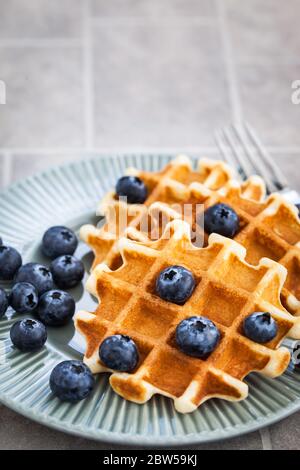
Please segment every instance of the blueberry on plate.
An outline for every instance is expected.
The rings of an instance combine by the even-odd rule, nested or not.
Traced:
[[[12,289],[10,294],[9,301],[11,306],[17,313],[24,314],[33,312],[36,308],[38,304],[38,293],[36,288],[32,284],[25,282],[19,282],[14,285]]]
[[[71,255],[63,255],[51,262],[50,268],[55,282],[58,287],[62,289],[67,289],[72,288],[79,284],[83,278],[84,274],[84,267],[82,262],[78,259]]]
[[[180,304],[184,304],[192,294],[194,290],[195,286],[195,280],[193,275],[191,271],[181,266],[174,265],[167,268],[161,271],[156,281],[156,292],[162,299],[173,303]]]
[[[52,275],[50,271],[46,266],[36,263],[31,262],[24,265],[19,269],[15,277],[14,282],[15,284],[19,282],[26,282],[34,285],[37,290],[39,295],[40,295],[49,290],[53,289],[54,285]]]
[[[66,227],[62,226],[53,226],[46,231],[43,237],[42,242],[42,250],[45,255],[50,258],[54,259],[62,255],[72,255],[75,251],[77,247],[78,243],[77,237],[74,232],[70,229]]]
[[[39,317],[42,322],[48,326],[60,326],[64,325],[73,317],[75,310],[75,302],[73,298],[69,293],[59,290],[52,290],[47,292],[42,295],[39,302],[38,313]]]
[[[243,325],[243,331],[246,337],[257,343],[266,343],[270,341],[276,337],[278,330],[277,322],[271,315],[269,312],[256,312],[244,318]]]
[[[200,316],[194,316],[183,320],[177,325],[175,336],[176,342],[182,352],[190,356],[205,359],[214,351],[220,340],[220,332],[214,323],[206,317]]]
[[[116,194],[120,197],[127,197],[127,202],[132,204],[137,203],[135,204],[140,204],[144,203],[147,197],[148,193],[147,187],[141,179],[135,176],[123,176],[117,181],[116,188]]]
[[[298,344],[297,343],[293,349],[291,357],[291,365],[295,368],[299,370],[300,368],[300,345]]]
[[[10,337],[12,342],[16,348],[23,352],[35,352],[41,349],[44,345],[47,339],[47,334],[46,327],[39,321],[32,319],[27,318],[16,322],[13,324],[10,330]]]
[[[12,280],[15,274],[22,264],[22,260],[21,256],[17,250],[12,247],[1,245],[0,248],[0,280]]]
[[[123,335],[116,334],[108,337],[101,343],[99,350],[99,356],[102,363],[108,368],[113,370],[125,372],[129,372],[133,371],[136,367],[138,363],[139,357],[138,350],[134,341],[130,337]]]
[[[234,237],[239,230],[240,224],[239,217],[235,211],[229,206],[223,203],[219,203],[212,206],[207,209],[204,214],[204,226],[205,232],[209,234],[216,233],[230,238]]]
[[[77,360],[68,360],[57,364],[50,374],[50,388],[53,394],[59,398],[60,400],[75,403],[85,398],[92,392],[95,382],[94,377],[89,368],[83,363]]]
[[[9,304],[7,295],[4,289],[0,288],[0,318],[5,315],[6,312]]]

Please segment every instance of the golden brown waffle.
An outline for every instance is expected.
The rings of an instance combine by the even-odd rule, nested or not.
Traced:
[[[114,256],[114,252],[113,248],[116,242],[124,233],[127,226],[139,228],[143,225],[148,223],[148,217],[147,208],[152,204],[157,201],[170,204],[174,201],[184,201],[189,193],[189,187],[191,183],[199,182],[204,188],[216,190],[224,186],[233,176],[233,172],[224,162],[205,159],[199,160],[197,172],[193,170],[191,162],[188,157],[181,155],[172,161],[159,173],[140,171],[132,168],[127,170],[126,174],[139,176],[147,186],[148,190],[148,197],[144,204],[127,204],[123,201],[118,200],[114,191],[110,192],[101,202],[98,213],[104,215],[106,219],[105,225],[99,229],[91,225],[86,225],[81,228],[80,235],[83,240],[93,249],[95,256],[93,267],[105,260],[108,264]]]
[[[277,193],[265,198],[265,186],[261,178],[254,176],[242,184],[232,179],[233,172],[224,163],[211,160],[203,160],[199,162],[199,172],[193,172],[188,158],[182,156],[176,159],[161,172],[155,174],[130,170],[140,177],[151,188],[157,188],[152,191],[145,205],[126,205],[115,199],[115,194],[111,193],[103,200],[103,208],[107,221],[103,228],[98,229],[90,225],[82,227],[81,236],[93,249],[96,255],[94,266],[103,261],[115,268],[121,261],[114,249],[116,241],[116,234],[125,234],[131,239],[141,241],[153,240],[160,237],[167,222],[182,216],[182,206],[190,204],[194,207],[203,204],[205,209],[218,202],[224,202],[233,207],[240,217],[242,228],[234,239],[247,248],[247,261],[254,265],[263,257],[269,257],[288,268],[288,276],[282,294],[282,301],[291,313],[300,315],[300,223],[297,209]],[[188,220],[192,227],[193,241],[207,238],[197,223],[203,210],[200,206],[199,212],[193,210],[190,217],[186,212],[183,220]],[[114,213],[123,212],[124,225],[121,229],[114,221]],[[126,228],[126,215],[133,210],[133,214],[129,219],[129,228]],[[196,243],[199,247],[202,243]]]
[[[266,257],[278,262],[287,268],[288,274],[281,296],[283,304],[293,314],[300,315],[300,222],[297,208],[288,202],[280,195],[275,193],[266,198],[259,177],[253,177],[242,184],[232,180],[216,191],[209,189],[198,183],[192,183],[188,188],[189,192],[184,202],[178,201],[178,209],[174,211],[174,206],[158,203],[153,204],[149,210],[152,218],[168,221],[180,218],[182,213],[179,209],[184,204],[190,204],[200,207],[200,212],[194,211],[190,218],[185,217],[192,227],[193,232],[203,230],[203,226],[201,216],[208,207],[221,202],[227,204],[233,208],[239,216],[241,229],[233,239],[242,244],[247,250],[246,260],[250,263],[256,265],[262,257]],[[136,230],[129,228],[124,234],[134,240],[141,240],[141,234]],[[147,241],[147,237],[153,239],[153,233],[143,235],[143,241]],[[207,235],[203,232],[204,246],[207,242]]]
[[[94,373],[111,371],[110,382],[113,389],[126,399],[139,403],[144,403],[157,393],[172,398],[178,411],[191,412],[209,398],[218,397],[233,401],[241,400],[247,396],[248,386],[241,380],[252,371],[258,371],[273,378],[283,373],[289,363],[290,355],[286,348],[278,347],[286,335],[300,339],[300,319],[289,314],[280,303],[280,292],[286,276],[286,269],[272,260],[262,258],[256,268],[245,261],[246,252],[245,248],[231,240],[215,234],[211,235],[206,248],[196,248],[191,244],[189,223],[175,219],[166,228],[171,237],[144,244],[123,238],[117,244],[123,260],[122,266],[113,272],[106,264],[97,265],[87,284],[88,290],[99,298],[99,306],[95,313],[78,312],[75,320],[76,328],[86,339],[87,347],[84,360]],[[184,355],[177,347],[174,338],[175,328],[181,320],[194,315],[202,315],[211,319],[221,331],[221,341],[213,353],[205,360]],[[99,346],[106,337],[115,334],[123,334],[133,338],[138,348],[141,359],[134,373],[122,373],[109,370],[101,364],[98,353]],[[182,306],[164,301],[155,294],[155,281],[160,271],[166,267],[174,264],[183,266],[192,271],[196,280],[196,287],[190,299]],[[241,326],[244,318],[255,311],[269,311],[278,323],[278,333],[275,339],[264,345],[256,343],[243,336]]]

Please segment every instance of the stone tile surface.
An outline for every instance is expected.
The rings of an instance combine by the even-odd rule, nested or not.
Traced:
[[[282,172],[287,179],[290,187],[300,192],[300,181],[299,174],[297,170],[300,160],[300,148],[299,151],[294,153],[274,154],[273,155],[274,160],[280,168]]]
[[[298,0],[290,0],[284,7],[281,0],[266,0],[262,2],[259,0],[249,0],[245,3],[238,0],[228,0],[224,2],[229,25],[229,31],[233,41],[234,51],[236,56],[239,60],[243,60],[245,56],[250,56],[254,58],[262,56],[268,58],[273,57],[285,59],[288,57],[292,57],[298,60],[300,43],[299,26],[300,4]]]
[[[244,118],[250,122],[256,129],[259,133],[265,145],[282,146],[300,146],[300,134],[298,125],[300,117],[300,105],[293,104],[291,97],[293,91],[291,87],[292,82],[300,75],[300,65],[281,65],[272,63],[264,65],[246,64],[237,66],[240,93]]]
[[[94,56],[95,130],[95,146],[102,146],[183,146],[204,145],[213,143],[212,130],[230,120],[230,109],[227,95],[226,80],[220,53],[220,43],[214,27],[203,27],[191,24],[178,27],[175,23],[168,26],[154,24],[150,26],[137,24],[131,25],[112,25],[108,28],[96,27],[94,31],[95,52]]]
[[[272,426],[270,429],[271,438],[272,442],[272,446],[274,450],[299,450],[300,445],[300,411],[286,419]]]
[[[42,48],[0,48],[1,78],[6,84],[7,103],[0,106],[0,141],[2,147],[35,147],[52,146],[56,147],[65,146],[71,147],[82,146],[84,138],[82,70],[81,50],[71,47],[64,48],[50,47]]]
[[[9,0],[2,5],[0,19],[0,39],[8,39],[31,38],[43,39],[52,38],[76,38],[80,37],[82,32],[81,23],[83,3],[84,0],[30,0],[26,1],[22,0]]]
[[[100,18],[113,17],[155,18],[171,18],[175,17],[179,18],[186,17],[214,17],[216,13],[216,9],[215,2],[210,0],[152,0],[152,2],[136,0],[116,0],[112,1],[100,0],[92,0],[92,13]]]

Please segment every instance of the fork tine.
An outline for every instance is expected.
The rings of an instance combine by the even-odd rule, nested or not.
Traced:
[[[235,157],[235,158],[239,165],[243,170],[247,178],[252,175],[254,171],[250,161],[246,158],[245,157],[244,152],[241,152],[237,145],[237,143],[234,138],[231,131],[230,132],[229,128],[224,128],[223,131],[224,136]]]
[[[260,155],[257,156],[252,149],[244,131],[244,127],[239,126],[235,125],[232,125],[232,128],[236,136],[243,148],[245,154],[245,158],[247,158],[251,164],[254,169],[254,172],[262,176],[266,184],[268,192],[276,191],[277,188],[274,183],[272,177],[269,176],[269,171],[264,162],[260,160]]]
[[[237,163],[232,154],[231,149],[229,152],[228,148],[229,147],[225,145],[224,141],[224,137],[222,137],[222,132],[220,131],[215,131],[215,140],[218,147],[222,156],[227,163],[228,163],[235,171],[237,166],[236,163]],[[242,179],[246,179],[248,177],[247,176],[242,168],[243,167],[238,166],[237,170]]]
[[[262,161],[269,167],[273,174],[273,182],[277,189],[280,190],[284,189],[284,187],[288,187],[288,183],[286,179],[282,173],[280,169],[270,156],[261,143],[257,135],[251,126],[246,122],[245,124],[245,128],[256,147],[257,148]]]

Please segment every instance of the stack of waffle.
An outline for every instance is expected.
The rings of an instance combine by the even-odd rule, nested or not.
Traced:
[[[221,161],[201,160],[195,172],[188,157],[180,156],[159,173],[151,173],[129,169],[128,174],[138,176],[147,186],[148,196],[144,204],[129,204],[118,198],[115,192],[109,193],[102,202],[100,208],[107,221],[102,227],[84,226],[81,230],[81,237],[94,250],[95,260],[86,288],[100,301],[96,312],[77,312],[75,322],[77,330],[86,338],[85,361],[94,373],[111,372],[110,383],[114,390],[128,400],[144,404],[155,392],[173,398],[177,411],[190,413],[208,398],[218,397],[233,401],[246,398],[248,390],[243,378],[254,370],[273,377],[283,374],[290,361],[290,352],[280,345],[285,337],[300,339],[300,258],[300,223],[297,209],[278,194],[265,197],[265,185],[261,178],[254,176],[242,183],[235,180],[233,171]],[[179,349],[174,338],[176,326],[184,319],[200,314],[213,321],[220,331],[221,340],[209,358],[203,359],[188,356]],[[172,265],[180,265],[190,270],[196,279],[196,289],[184,305],[179,305],[160,299],[155,290],[155,281],[162,269]],[[105,338],[117,334],[126,335],[133,339],[139,350],[139,362],[134,371],[128,373],[108,369],[99,359],[99,347]],[[218,203],[225,203],[239,215],[240,225],[238,233],[231,239],[216,234],[206,235],[202,221],[205,210]],[[248,315],[256,311],[269,312],[277,322],[278,330],[275,338],[263,345],[249,339],[243,334],[242,323]]]

